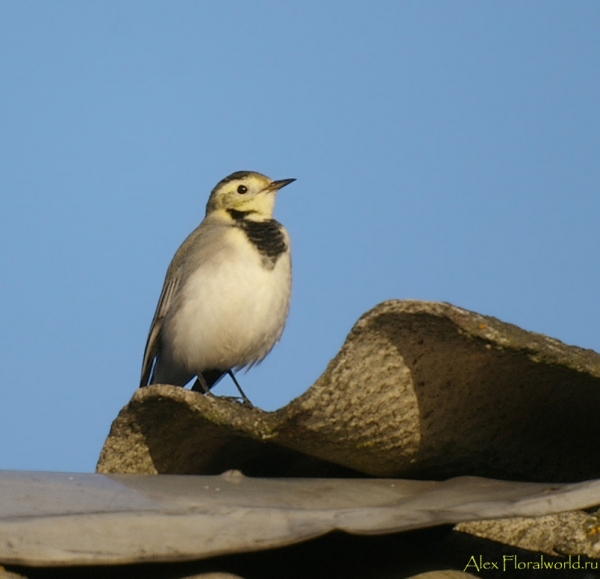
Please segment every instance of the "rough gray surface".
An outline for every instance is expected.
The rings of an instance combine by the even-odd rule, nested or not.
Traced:
[[[189,561],[291,545],[335,531],[359,535],[376,535],[495,517],[529,516],[591,506],[600,502],[600,481],[551,487],[541,483],[521,483],[466,477],[442,482],[384,479],[261,479],[245,477],[238,472],[230,472],[220,476],[150,476],[41,473],[17,473],[0,471],[0,562],[4,564],[37,566],[117,564],[168,561]]]
[[[277,412],[244,409],[229,401],[205,397],[171,386],[158,386],[137,392],[113,424],[98,464],[98,472],[197,473],[215,474],[236,467],[253,476],[361,476],[436,478],[471,475],[530,481],[576,481],[600,477],[600,455],[597,451],[596,425],[600,398],[600,355],[448,304],[412,301],[388,301],[363,315],[354,327],[340,351],[310,390]],[[518,548],[555,555],[586,555],[599,558],[599,524],[596,516],[580,511],[556,515],[463,523],[460,531]]]
[[[454,529],[482,538],[496,541],[522,549],[555,555],[583,555],[596,559],[600,558],[600,519],[597,514],[591,514],[581,511],[574,511],[539,517],[522,517],[499,520],[479,521],[458,524]]]
[[[452,476],[473,475],[532,481],[574,481],[600,477],[600,453],[596,452],[597,410],[600,406],[600,355],[445,303],[394,300],[381,304],[360,318],[340,351],[309,391],[274,413],[249,410],[229,401],[206,396],[163,384],[138,390],[113,424],[98,463],[98,472],[216,474],[233,467],[253,476],[348,476],[354,472],[383,477],[447,478]]]

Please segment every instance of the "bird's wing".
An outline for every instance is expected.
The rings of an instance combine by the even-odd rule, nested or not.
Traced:
[[[190,271],[195,271],[205,263],[215,253],[214,249],[222,246],[222,237],[218,233],[223,231],[221,227],[212,225],[205,219],[186,239],[178,249],[168,269],[163,287],[154,317],[152,321],[144,354],[140,384],[140,387],[146,386],[152,383],[156,358],[159,353],[160,339],[164,317],[168,314],[178,293],[179,288]],[[197,251],[197,247],[205,248],[201,251]]]
[[[181,277],[177,275],[175,276],[167,276],[158,303],[150,328],[144,354],[140,384],[140,388],[149,385],[153,367],[153,363],[157,355],[160,341],[160,336],[162,328],[162,322],[170,307],[177,290],[179,286]]]

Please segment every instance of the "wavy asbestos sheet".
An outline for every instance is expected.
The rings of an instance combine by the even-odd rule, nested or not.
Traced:
[[[232,401],[206,396],[173,386],[159,385],[139,389],[114,422],[98,462],[98,473],[218,474],[232,468],[253,476],[344,476],[362,474],[379,477],[440,479],[468,475],[517,480],[572,482],[600,477],[600,455],[597,451],[597,418],[600,405],[600,355],[446,303],[392,300],[379,305],[359,318],[340,351],[321,376],[303,395],[273,413],[246,409]]]
[[[0,563],[35,566],[105,564],[195,560],[218,555],[253,551],[292,544],[336,530],[357,534],[383,534],[444,524],[500,517],[534,516],[590,507],[600,503],[600,481],[561,485],[510,482],[472,477],[457,478],[442,482],[387,479],[270,479],[248,478],[235,471],[218,476],[159,476],[38,473],[0,471]]]

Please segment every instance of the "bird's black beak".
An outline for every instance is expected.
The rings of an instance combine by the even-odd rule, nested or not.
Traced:
[[[274,181],[269,185],[268,189],[271,190],[276,191],[288,185],[296,180],[295,178],[290,178],[292,179],[286,179]]]

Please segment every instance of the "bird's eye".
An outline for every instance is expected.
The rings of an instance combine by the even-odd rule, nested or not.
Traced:
[[[248,190],[246,186],[244,185],[239,185],[237,189],[237,192],[240,194],[245,194]]]

